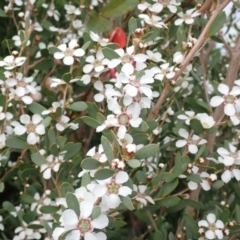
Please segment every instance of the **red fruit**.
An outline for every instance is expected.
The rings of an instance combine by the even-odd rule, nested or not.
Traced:
[[[112,33],[109,40],[110,42],[117,43],[119,46],[119,48],[124,48],[126,45],[126,38],[127,40],[126,33],[119,27],[117,27]]]

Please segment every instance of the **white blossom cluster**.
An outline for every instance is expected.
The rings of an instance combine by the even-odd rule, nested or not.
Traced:
[[[223,104],[223,112],[230,126],[237,126],[240,122],[240,80],[235,81],[235,86],[231,89],[223,83],[219,84],[217,90],[222,96],[218,96],[210,79],[198,81],[198,86],[207,85],[206,91],[211,97],[207,108],[201,99],[193,98],[205,111],[197,111],[186,99],[197,92],[195,86],[197,70],[191,62],[177,79],[181,66],[197,40],[191,31],[196,19],[201,15],[197,8],[185,9],[178,0],[163,0],[142,1],[137,5],[138,15],[137,29],[130,35],[123,37],[125,48],[106,34],[88,30],[92,25],[85,22],[95,17],[95,12],[109,2],[102,0],[91,0],[87,6],[82,1],[76,6],[71,2],[65,3],[61,12],[56,1],[8,0],[3,12],[8,16],[13,16],[17,33],[11,40],[13,51],[7,56],[0,57],[0,93],[4,103],[0,102],[0,170],[4,168],[14,173],[14,183],[20,191],[20,197],[24,204],[5,203],[10,217],[18,218],[20,225],[14,229],[14,240],[34,239],[55,240],[103,240],[107,239],[107,229],[113,220],[117,219],[123,209],[146,208],[154,227],[156,222],[151,215],[151,207],[158,208],[158,201],[164,201],[170,196],[164,186],[180,181],[188,193],[199,188],[211,192],[215,182],[228,183],[233,179],[240,181],[240,151],[237,147],[239,141],[217,145],[211,154],[204,150],[208,142],[208,137],[221,123],[214,119],[211,107],[215,108]],[[205,219],[198,222],[200,240],[222,238],[229,233],[227,225],[214,214],[209,212]],[[157,29],[163,35],[168,34],[170,27],[180,27],[185,28],[187,35],[185,40],[180,42],[158,36],[148,41],[151,29]],[[171,88],[169,96],[154,119],[149,120],[148,116],[166,87]],[[102,136],[101,142],[94,146],[86,140],[86,135],[91,136],[92,132]],[[16,161],[12,161],[10,152],[15,149],[22,150]],[[176,200],[184,201],[176,186],[172,191]],[[205,169],[201,155],[212,161]],[[2,214],[0,218],[0,231],[6,230]],[[40,34],[46,30],[50,35],[49,40],[42,38]],[[177,169],[179,154],[186,161]],[[36,9],[43,11],[44,19],[39,19]],[[169,24],[168,14],[174,14],[174,20]],[[93,132],[86,130],[84,124],[95,128]],[[91,91],[76,93],[75,89],[88,89]],[[40,65],[47,59],[53,66]],[[60,27],[61,18],[66,20],[66,25]],[[152,153],[147,147],[159,148]],[[215,168],[216,164],[224,165],[223,169]],[[38,174],[29,176],[28,170]],[[75,137],[83,142],[73,142]],[[24,182],[23,186],[19,186],[18,180]],[[195,54],[194,59],[198,60],[199,55]],[[99,177],[101,171],[107,174]],[[97,113],[91,114],[93,107]],[[30,187],[30,182],[33,177],[34,182]],[[184,104],[178,104],[179,98]],[[96,137],[94,144],[100,140]],[[74,116],[75,111],[81,114]],[[86,107],[82,111],[81,104]],[[1,192],[5,189],[0,185]],[[168,53],[173,46],[173,52]],[[170,166],[171,170],[165,170]]]

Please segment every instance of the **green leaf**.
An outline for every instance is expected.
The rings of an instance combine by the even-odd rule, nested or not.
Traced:
[[[9,16],[5,13],[6,12],[1,9],[0,10],[0,17],[7,17]]]
[[[44,119],[43,119],[42,123],[46,129],[50,124],[52,119],[50,118],[52,117],[47,116],[49,117],[47,117]]]
[[[150,144],[141,148],[137,151],[136,150],[135,157],[135,158],[141,160],[141,159],[145,159],[149,157],[154,156],[159,152],[159,145],[157,144]]]
[[[82,145],[81,143],[74,143],[70,142],[66,144],[62,150],[62,151],[66,151],[66,154],[64,155],[64,159],[67,160],[74,156],[75,155],[80,152]]]
[[[81,163],[81,165],[82,169],[87,170],[94,170],[98,168],[101,164],[98,160],[91,158],[88,158],[84,159]]]
[[[134,128],[135,131],[142,132],[146,132],[149,128],[148,124],[144,121],[142,121],[138,128]]]
[[[103,54],[106,58],[110,60],[114,59],[118,59],[120,56],[113,50],[107,47],[106,47],[102,49]]]
[[[197,153],[196,154],[194,159],[196,160],[199,159],[206,148],[206,145],[204,144],[202,145],[201,146]]]
[[[92,221],[94,219],[95,219],[100,216],[101,212],[101,207],[97,206],[94,206],[91,216]]]
[[[0,193],[2,193],[4,191],[5,187],[5,186],[4,182],[0,182]]]
[[[40,211],[41,212],[47,214],[51,214],[56,212],[59,211],[59,207],[53,206],[43,206],[39,209]]]
[[[85,124],[93,128],[96,128],[101,125],[100,123],[92,118],[87,116],[85,116],[81,117],[81,118]]]
[[[4,201],[2,205],[4,209],[5,209],[9,212],[13,212],[16,211],[15,207],[12,203],[8,201]]]
[[[202,183],[202,181],[201,177],[197,174],[191,174],[187,176],[187,179],[190,181],[197,183]]]
[[[24,194],[20,196],[22,202],[29,204],[31,204],[35,202],[36,201],[32,196],[25,194]]]
[[[62,182],[61,189],[61,193],[62,197],[66,197],[68,193],[74,193],[74,189],[70,183],[66,182],[64,182],[63,184]]]
[[[188,205],[195,209],[202,209],[200,210],[204,209],[204,205],[200,202],[195,201],[190,199],[184,199],[183,201]]]
[[[47,160],[44,158],[46,157],[44,157],[38,153],[34,153],[32,154],[31,155],[31,160],[36,164],[40,166],[47,163]]]
[[[92,12],[87,23],[87,27],[88,31],[99,32],[103,32],[108,31],[111,27],[112,23],[107,19],[101,16],[97,13],[96,12]]]
[[[71,193],[68,193],[66,197],[66,203],[67,201],[68,208],[72,209],[76,214],[79,218],[80,214],[79,202],[75,194]]]
[[[33,104],[28,105],[28,109],[33,113],[35,114],[39,114],[41,115],[44,110],[45,110],[47,109],[40,104],[35,102],[31,103]]]
[[[181,174],[187,170],[187,167],[190,162],[190,159],[186,156],[180,156],[182,155],[178,152],[176,155],[175,160],[175,164],[173,168],[172,173],[173,174],[177,177]]]
[[[52,23],[49,21],[44,19],[44,20],[41,21],[41,26],[47,30],[52,32],[50,33],[54,33],[50,30],[50,27],[54,27]]]
[[[114,154],[112,149],[112,145],[111,144],[106,137],[102,136],[101,139],[101,143],[103,147],[104,151],[104,153],[105,153],[108,160],[110,163],[114,158]]]
[[[113,170],[109,169],[101,169],[97,171],[96,170],[95,176],[94,174],[95,179],[100,180],[104,180],[113,176],[114,172]]]
[[[62,80],[67,83],[69,83],[69,82],[72,78],[72,74],[69,72],[70,73],[66,73],[62,76]]]
[[[69,109],[73,111],[77,111],[77,112],[86,110],[87,109],[87,105],[86,103],[82,101],[77,101],[79,102],[75,102],[67,106],[67,109]]]
[[[57,145],[58,144],[53,144],[50,146],[50,150],[51,154],[53,154],[56,158],[59,154],[59,149]]]
[[[120,196],[120,198],[124,206],[131,211],[134,210],[134,207],[131,200],[128,196],[124,197],[125,196]]]
[[[137,171],[136,176],[137,180],[142,183],[146,183],[147,181],[147,177],[146,172],[142,171]]]
[[[194,130],[195,134],[200,135],[202,133],[203,133],[204,130],[201,123],[198,119],[191,119],[190,122],[190,127]]]
[[[86,187],[91,181],[89,174],[90,173],[85,172],[82,177],[81,180],[81,185],[82,187]]]
[[[5,142],[6,146],[13,149],[26,149],[28,148],[28,144],[23,140],[15,136],[11,136],[10,138],[9,136]]]
[[[52,143],[56,144],[56,135],[54,130],[53,129],[49,129],[48,133],[48,137],[51,144]]]
[[[41,221],[49,236],[52,236],[53,231],[52,230],[50,226],[49,225],[47,220],[41,220]]]
[[[180,203],[181,199],[178,197],[174,196],[170,196],[168,197],[167,197],[163,199],[156,202],[157,206],[164,207],[168,208],[171,207],[175,206]]]
[[[217,33],[223,26],[226,21],[227,17],[226,19],[226,13],[223,11],[219,13],[212,24],[207,35],[209,36],[207,37],[210,37]]]
[[[128,160],[127,163],[131,168],[137,168],[141,166],[141,162],[139,160],[135,159],[130,159],[132,160]]]
[[[178,186],[178,182],[179,182],[177,178],[175,179],[171,182],[167,183],[164,184],[160,190],[160,193],[159,193],[161,197],[164,197],[168,195]]]
[[[102,15],[107,18],[113,18],[121,16],[125,14],[129,11],[135,8],[139,3],[139,1],[137,0],[124,0],[118,1],[114,0],[110,0],[108,4],[106,4],[102,11]]]
[[[184,213],[183,216],[184,226],[186,226],[186,231],[187,239],[197,239],[198,237],[198,227],[196,221],[193,219],[194,218],[187,213]]]
[[[57,52],[61,52],[62,51],[58,48],[53,46],[51,47],[48,48],[48,49],[51,54],[53,54]]]
[[[168,172],[160,172],[158,175],[153,178],[151,182],[152,182],[152,186],[157,186],[161,180],[165,180],[166,182],[170,182],[174,180],[177,177],[173,174]]]
[[[128,28],[130,33],[134,33],[134,31],[138,28],[137,21],[135,18],[131,17],[128,23]]]
[[[216,181],[212,184],[212,186],[213,188],[218,189],[219,189],[224,186],[224,182],[222,180],[218,180]]]

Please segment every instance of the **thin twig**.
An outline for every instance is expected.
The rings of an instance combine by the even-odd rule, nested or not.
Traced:
[[[179,78],[183,72],[195,55],[199,50],[207,39],[208,37],[208,32],[210,28],[215,20],[218,14],[227,6],[230,1],[231,0],[226,0],[218,7],[212,15],[205,27],[201,33],[197,41],[186,57],[181,65],[181,67],[172,80],[173,81],[177,82]],[[157,115],[163,103],[167,97],[171,89],[171,87],[167,84],[155,105],[149,115],[148,120],[153,120]]]

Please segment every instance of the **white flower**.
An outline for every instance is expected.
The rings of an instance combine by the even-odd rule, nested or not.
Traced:
[[[240,106],[239,105],[235,105],[235,110],[236,110],[235,114],[230,116],[230,118],[234,126],[239,125],[240,123]]]
[[[13,36],[12,38],[14,41],[14,45],[18,47],[20,47],[23,43],[21,40],[20,36],[18,35]],[[26,46],[29,46],[31,42],[29,41],[31,40],[27,40]]]
[[[102,46],[102,47],[107,46],[108,42],[109,44],[109,39],[103,38],[102,38],[97,34],[91,31],[90,32],[90,36],[93,41],[96,42]]]
[[[205,172],[201,172],[199,175],[198,171],[199,173],[199,168],[196,166],[192,166],[194,167],[190,170],[192,171],[187,173],[190,174],[196,174],[200,176],[202,180],[202,182],[200,184],[203,189],[203,190],[208,191],[210,190],[210,185],[208,179],[209,181],[210,176],[209,174]],[[195,182],[190,180],[188,183],[188,188],[191,190],[196,190],[198,187],[198,183]],[[182,175],[179,176],[179,178],[186,178],[187,176],[182,174]]]
[[[149,56],[149,60],[151,60],[157,63],[158,62],[166,62],[163,58],[162,60],[162,56],[160,52],[154,52],[150,50],[148,50],[146,51],[148,58]]]
[[[206,228],[208,230],[205,233],[205,237],[208,239],[215,239],[217,237],[218,239],[222,239],[223,237],[223,233],[224,225],[222,221],[221,220],[217,220],[216,222],[216,216],[212,213],[211,213],[207,215],[207,222],[206,220],[202,220],[198,222],[198,226]]]
[[[0,121],[4,119],[5,117],[5,113],[3,112],[3,108],[4,107],[0,106]]]
[[[51,154],[52,155],[47,156],[46,161],[47,159],[47,163],[46,164],[42,164],[40,168],[40,171],[43,172],[43,178],[46,179],[50,179],[51,177],[51,171],[58,172],[61,164],[63,162],[64,158],[64,154],[62,152],[62,154],[58,156],[58,157]]]
[[[6,136],[3,132],[1,135],[0,133],[0,149],[3,149],[5,146]]]
[[[119,171],[115,176],[104,180],[97,180],[97,183],[91,183],[87,185],[87,187],[95,196],[103,198],[109,208],[115,209],[116,208],[120,205],[121,201],[119,195],[121,196],[125,196],[125,197],[131,194],[133,190],[126,186],[121,185],[128,181],[129,177],[127,173],[123,171]]]
[[[83,67],[83,72],[86,73],[90,73],[94,68],[94,71],[98,73],[102,72],[105,68],[104,66],[108,65],[109,61],[109,60],[105,58],[101,50],[98,50],[96,54],[96,58],[92,55],[87,57],[86,60],[87,64]]]
[[[163,27],[167,28],[167,27],[164,23],[164,21],[162,21],[162,18],[158,16],[154,15],[149,16],[146,14],[139,14],[138,17],[143,19],[145,22],[146,23],[151,26],[154,26],[158,28],[163,28]]]
[[[224,95],[223,97],[219,96],[215,96],[211,98],[210,103],[210,104],[212,107],[216,107],[224,103],[224,112],[227,116],[231,116],[235,114],[236,112],[235,105],[236,105],[240,106],[240,99],[237,99],[236,96],[240,94],[240,87],[236,86],[233,87],[231,91],[230,91],[228,86],[224,84],[219,84],[218,89],[218,91]]]
[[[69,123],[70,119],[68,116],[63,115],[57,120],[56,129],[61,132],[65,130],[65,129],[69,127],[69,128],[74,130],[78,129],[79,126],[77,122],[77,124],[73,123]]]
[[[207,142],[205,139],[201,139],[200,141],[200,137],[194,134],[193,134],[191,139],[189,135],[189,134],[185,129],[181,128],[180,128],[178,132],[181,137],[186,138],[183,140],[178,140],[176,143],[176,147],[180,148],[186,145],[188,145],[188,151],[193,154],[196,154],[198,152],[198,148],[197,145],[201,145]]]
[[[100,216],[92,220],[90,216],[91,216],[92,212],[94,206],[93,203],[87,201],[83,201],[79,203],[80,209],[80,216],[78,217],[75,212],[71,209],[68,209],[64,211],[60,220],[61,220],[64,227],[58,227],[54,229],[53,234],[52,236],[54,240],[58,240],[62,234],[70,230],[73,230],[66,234],[65,239],[66,240],[81,239],[82,237],[86,240],[106,240],[106,235],[102,232],[95,233],[93,229],[102,229],[108,226],[109,221],[106,215],[101,214]]]
[[[142,120],[142,119],[137,116],[132,115],[130,110],[128,108],[126,112],[120,110],[116,112],[117,114],[116,116],[112,114],[107,116],[107,120],[100,126],[97,127],[96,131],[99,132],[103,131],[106,128],[113,127],[120,127],[118,128],[118,132],[117,134],[118,138],[123,139],[127,131],[127,127],[131,125],[132,127],[137,128],[141,124]]]
[[[217,153],[224,159],[222,160],[225,166],[230,166],[234,164],[240,165],[240,152],[236,147],[229,143],[229,147],[230,151],[222,147],[220,147],[217,149]]]
[[[66,11],[67,14],[72,15],[80,15],[81,13],[80,9],[75,7],[76,6],[74,6],[70,4],[65,4],[64,7]]]
[[[195,113],[196,112],[190,111],[185,111],[185,114],[187,115],[182,114],[178,115],[177,118],[183,120],[185,120],[185,124],[190,125],[190,122],[191,120],[196,118]]]
[[[52,104],[52,108],[45,110],[42,112],[42,115],[47,115],[51,113],[55,113],[58,107],[62,107],[62,104],[59,102],[53,102]]]
[[[180,52],[176,52],[173,56],[173,62],[177,63],[178,64],[182,63],[182,62],[184,59],[184,55]]]
[[[26,95],[30,93],[32,94],[36,94],[37,92],[36,88],[31,85],[31,84],[33,81],[33,77],[24,77],[22,73],[17,73],[16,75],[9,78],[5,81],[6,85],[12,88],[13,87],[15,87],[15,92],[18,96],[22,96]]]
[[[25,133],[27,133],[28,134],[27,139],[28,144],[33,145],[40,141],[39,136],[40,135],[44,135],[45,133],[45,129],[44,125],[40,123],[42,121],[42,117],[38,114],[34,114],[31,118],[29,115],[25,114],[24,114],[20,116],[20,122],[25,125],[24,126],[17,122],[13,122],[12,124],[15,128],[14,129],[14,133],[17,135],[22,135]]]
[[[161,12],[163,8],[167,7],[170,11],[172,13],[176,13],[177,11],[177,7],[175,7],[180,5],[181,4],[175,1],[177,0],[165,0],[161,1],[157,0],[153,0],[153,2],[155,2],[149,10],[157,13]]]
[[[1,215],[0,216],[0,230],[3,231],[4,231],[4,225],[1,223],[3,219]]]
[[[125,73],[127,76],[131,75],[134,71],[135,69],[138,71],[143,70],[146,66],[146,64],[145,63],[148,58],[148,56],[144,54],[140,53],[135,55],[134,52],[134,47],[133,45],[127,48],[126,49],[126,54],[123,49],[120,48],[115,50],[115,51],[120,57],[117,59],[113,59],[109,62],[108,66],[111,70],[112,69],[116,67],[121,63],[122,63],[121,71]],[[134,62],[135,67],[133,65]]]
[[[7,70],[11,70],[19,66],[22,66],[24,63],[26,59],[26,57],[16,57],[15,59],[15,57],[11,55],[6,57],[2,60],[4,61],[0,61],[0,67],[4,67]]]
[[[99,162],[103,163],[107,161],[107,158],[105,152],[104,154],[104,150],[101,143],[98,148],[98,151],[96,151],[96,147],[91,148],[86,154],[86,156],[88,156],[98,160]]]
[[[134,184],[133,186],[133,190],[137,192],[137,194],[134,199],[139,202],[141,203],[141,207],[146,206],[148,203],[149,202],[153,204],[155,204],[155,203],[152,198],[152,197],[146,195],[145,192],[147,190],[147,186],[143,185],[138,185],[138,186]]]
[[[57,21],[59,21],[59,17],[60,15],[59,11],[56,10],[55,7],[54,3],[52,2],[51,1],[50,5],[46,4],[47,3],[42,4],[42,7],[47,8],[47,15],[50,17],[55,17],[53,18]]]
[[[214,121],[213,117],[212,117],[205,113],[198,113],[196,117],[201,123],[204,129],[208,129],[214,126],[215,125],[215,121]]]
[[[153,67],[152,69],[156,75],[155,76],[154,78],[161,81],[166,77],[168,79],[170,79],[174,77],[175,75],[174,68],[173,66],[169,67],[169,63],[165,63],[160,65],[160,68],[156,67]]]
[[[68,46],[68,48],[66,44],[62,44],[57,47],[62,51],[54,53],[54,58],[57,59],[62,59],[63,57],[63,63],[66,65],[72,65],[74,62],[74,57],[80,57],[84,55],[85,53],[85,51],[83,49],[79,48],[76,49],[78,46],[76,39],[72,39],[69,43]]]
[[[109,84],[102,85],[104,84],[99,80],[94,83],[94,88],[101,92],[94,95],[94,100],[97,102],[101,102],[105,99],[104,98],[110,99],[115,96],[117,97],[121,97],[122,95],[121,93],[115,90],[114,91],[113,85]],[[105,86],[105,90],[104,88]]]
[[[174,24],[178,26],[179,25],[181,25],[184,21],[187,24],[193,24],[194,22],[194,18],[199,15],[201,14],[195,10],[197,9],[194,8],[192,9],[187,10],[185,14],[182,12],[177,13],[177,14],[180,18],[176,20],[175,20]]]

